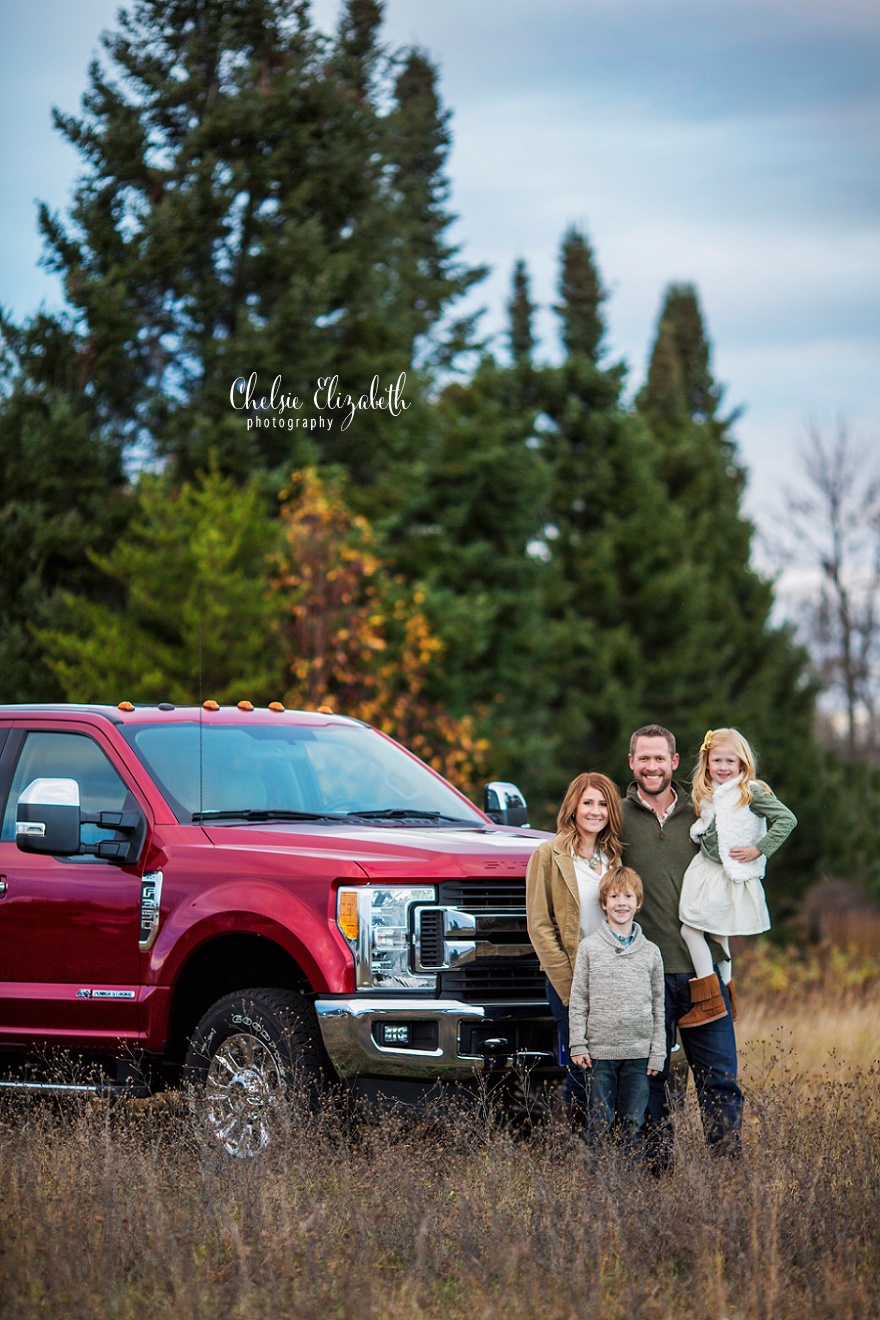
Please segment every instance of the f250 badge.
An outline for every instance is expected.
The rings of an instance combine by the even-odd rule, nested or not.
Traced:
[[[139,950],[146,951],[152,947],[159,930],[161,898],[163,875],[161,871],[144,873],[141,884],[139,940]]]
[[[134,1000],[136,996],[136,990],[92,989],[83,988],[76,991],[76,999],[109,1000]]]

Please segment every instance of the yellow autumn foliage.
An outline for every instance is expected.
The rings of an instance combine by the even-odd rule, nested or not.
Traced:
[[[310,468],[293,473],[289,489],[283,492],[281,513],[283,542],[273,585],[290,601],[283,626],[290,679],[285,704],[305,709],[323,706],[370,723],[406,745],[471,797],[485,776],[488,742],[477,734],[473,716],[452,717],[427,695],[430,675],[443,656],[443,643],[433,632],[425,610],[425,592],[391,571],[379,552],[378,539],[369,521],[348,508],[338,483]]]

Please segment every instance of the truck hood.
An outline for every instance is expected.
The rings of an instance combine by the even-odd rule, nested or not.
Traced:
[[[224,825],[203,825],[202,829],[214,846],[236,850],[282,852],[327,859],[336,854],[350,863],[355,860],[371,880],[424,880],[500,874],[522,876],[534,849],[551,834],[529,829],[490,826],[471,828],[408,826],[373,826],[271,823]]]

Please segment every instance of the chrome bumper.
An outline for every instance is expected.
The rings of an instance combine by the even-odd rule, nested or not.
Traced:
[[[460,1030],[463,1023],[481,1023],[493,1017],[484,1007],[456,1001],[352,996],[344,998],[317,1000],[315,1006],[326,1050],[337,1073],[343,1080],[359,1076],[401,1077],[416,1079],[464,1080],[479,1074],[487,1063],[485,1056],[460,1053]],[[438,1046],[430,1050],[380,1045],[374,1038],[373,1027],[376,1022],[415,1021],[436,1021],[438,1028]],[[491,1067],[513,1067],[512,1058],[491,1061]],[[538,1006],[530,1005],[532,1012],[540,1012]]]

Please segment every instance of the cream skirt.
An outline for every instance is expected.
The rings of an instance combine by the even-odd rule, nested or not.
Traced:
[[[706,933],[726,936],[755,934],[768,930],[771,926],[763,885],[759,879],[752,879],[741,882],[730,879],[721,865],[706,858],[699,852],[691,862],[683,878],[680,900],[680,921]]]

